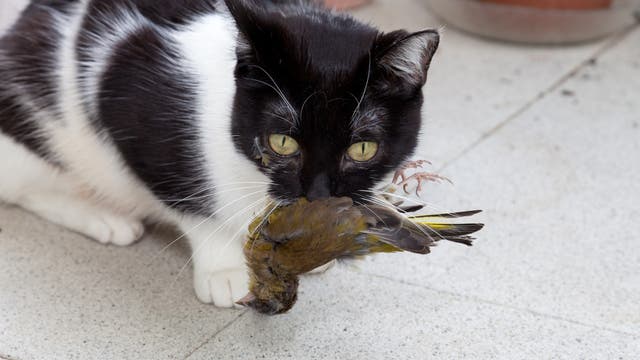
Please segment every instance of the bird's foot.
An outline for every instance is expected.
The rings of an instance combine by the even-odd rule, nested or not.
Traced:
[[[423,183],[430,182],[440,182],[445,181],[453,184],[453,182],[449,179],[440,175],[424,172],[420,172],[412,175],[408,177],[403,181],[397,184],[397,185],[402,187],[405,193],[409,194],[408,187],[411,181],[417,181],[417,186],[415,191],[417,196],[420,196],[420,192],[422,191],[422,187]]]
[[[392,183],[398,185],[407,180],[408,176],[406,174],[407,169],[417,169],[422,168],[426,165],[431,165],[431,162],[424,160],[419,160],[415,161],[411,161],[404,164],[396,170]]]

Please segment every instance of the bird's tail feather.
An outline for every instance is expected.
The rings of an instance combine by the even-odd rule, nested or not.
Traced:
[[[485,225],[477,223],[457,224],[431,223],[425,222],[413,222],[418,226],[430,235],[438,236],[445,238],[462,236],[466,236],[481,230]]]
[[[470,211],[458,212],[452,213],[448,213],[432,215],[426,215],[412,216],[409,218],[416,222],[431,221],[435,219],[445,219],[458,218],[467,217],[471,216],[476,215],[482,212],[482,210],[474,210]]]
[[[444,223],[440,223],[439,220],[444,219],[450,219],[466,217],[475,215],[481,212],[481,210],[468,211],[452,213],[432,215],[423,215],[410,217],[411,221],[425,233],[433,237],[437,240],[446,240],[471,246],[474,238],[469,235],[481,230],[485,224],[473,223],[458,224]]]

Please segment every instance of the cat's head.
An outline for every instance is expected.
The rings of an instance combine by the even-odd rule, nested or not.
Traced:
[[[267,2],[228,0],[227,4],[240,30],[236,73],[237,89],[233,115],[233,132],[235,144],[273,181],[269,192],[278,199],[291,200],[299,197],[318,198],[330,196],[360,197],[363,190],[369,190],[410,156],[415,149],[421,125],[422,88],[426,81],[428,68],[439,43],[439,34],[433,30],[411,33],[404,31],[382,33],[349,17],[306,5],[274,5]]]

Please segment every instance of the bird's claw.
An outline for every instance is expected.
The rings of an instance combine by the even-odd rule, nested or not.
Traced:
[[[408,177],[406,176],[405,171],[409,169],[414,169],[423,168],[425,164],[427,165],[431,165],[431,162],[424,160],[419,160],[415,161],[411,161],[406,163],[399,168],[396,172],[393,179],[392,183],[395,184],[400,185],[401,183],[406,181]]]
[[[415,180],[417,181],[416,194],[419,197],[422,190],[422,184],[425,182],[438,182],[445,181],[453,184],[453,182],[449,179],[440,175],[424,172],[420,172],[412,175],[408,177],[403,181],[397,184],[397,185],[402,187],[405,193],[409,194],[408,187],[410,181]]]

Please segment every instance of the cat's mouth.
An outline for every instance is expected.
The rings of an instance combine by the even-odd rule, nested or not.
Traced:
[[[310,199],[305,195],[294,198],[278,199],[274,202],[278,202],[282,206],[286,206],[294,204],[300,200],[300,199],[304,199],[310,202],[312,202],[316,200],[320,200],[328,198],[345,198],[343,197],[351,198],[354,204],[363,205],[369,205],[373,203],[368,197],[368,196],[364,194],[360,194],[356,193],[356,194],[345,195],[333,194],[324,198],[320,198]]]

